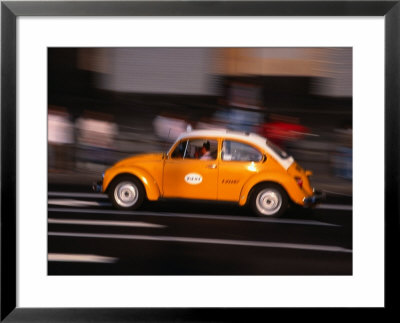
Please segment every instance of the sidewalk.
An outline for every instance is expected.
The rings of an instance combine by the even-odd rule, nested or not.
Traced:
[[[48,172],[48,185],[55,185],[60,186],[58,185],[73,186],[80,186],[84,187],[87,186],[90,190],[94,181],[96,182],[102,179],[102,171],[91,171],[93,172],[75,171],[63,172]]]

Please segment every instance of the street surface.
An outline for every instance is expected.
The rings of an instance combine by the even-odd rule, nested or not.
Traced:
[[[76,186],[63,187],[50,184],[48,198],[48,275],[352,275],[352,215],[351,198],[333,196],[328,198],[326,202],[313,210],[294,208],[288,210],[284,217],[278,219],[256,218],[248,208],[225,203],[175,201],[147,202],[139,211],[119,211],[114,209],[105,195],[90,192],[87,188]]]

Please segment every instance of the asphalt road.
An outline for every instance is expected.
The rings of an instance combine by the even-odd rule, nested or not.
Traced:
[[[260,218],[254,216],[249,209],[225,203],[168,201],[147,203],[139,210],[130,212],[114,210],[106,197],[95,193],[90,193],[79,187],[68,187],[61,190],[57,187],[49,187],[48,206],[48,275],[352,275],[352,215],[351,200],[336,197],[330,198],[325,203],[312,210],[293,208],[288,210],[284,217],[278,219]]]

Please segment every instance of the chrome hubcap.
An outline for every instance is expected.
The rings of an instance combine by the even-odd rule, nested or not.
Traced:
[[[282,205],[282,199],[281,194],[277,191],[273,189],[265,189],[261,191],[260,191],[257,196],[256,203],[257,208],[260,212],[261,213],[265,215],[273,215],[279,211]]]
[[[123,207],[130,207],[134,205],[137,201],[138,199],[138,190],[136,186],[131,182],[120,182],[116,187],[114,191],[114,197],[117,204]]]

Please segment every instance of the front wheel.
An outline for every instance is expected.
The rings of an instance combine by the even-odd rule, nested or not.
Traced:
[[[145,193],[142,183],[137,179],[133,177],[128,176],[124,176],[114,181],[111,185],[109,192],[109,196],[114,207],[124,210],[133,210],[139,208],[143,202]]]
[[[258,216],[269,217],[278,217],[282,215],[286,210],[288,206],[288,197],[286,193],[280,186],[273,184],[264,184],[256,188],[252,194],[251,199],[251,206],[254,211]]]

